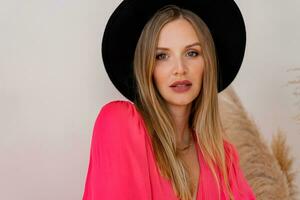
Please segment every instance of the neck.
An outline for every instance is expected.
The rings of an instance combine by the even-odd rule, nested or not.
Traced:
[[[185,106],[169,105],[169,109],[175,123],[176,129],[175,135],[176,139],[176,142],[177,146],[182,147],[183,147],[189,144],[192,138],[191,137],[191,133],[190,128],[188,122],[189,117],[190,113],[191,104]]]

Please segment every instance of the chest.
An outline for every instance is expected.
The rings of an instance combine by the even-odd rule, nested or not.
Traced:
[[[171,182],[160,174],[155,158],[153,149],[152,149],[151,145],[146,145],[148,155],[150,179],[151,190],[153,191],[151,200],[158,200],[162,199],[163,196],[165,198],[163,199],[174,200],[179,200],[176,195],[172,186]],[[200,171],[200,167],[195,146],[193,146],[193,152],[190,148],[189,153],[183,154],[182,158],[186,164],[186,165],[189,170],[190,175],[189,177],[191,182],[194,187],[193,189],[194,191],[192,200],[196,200],[196,196],[199,199],[204,199],[200,197],[202,192],[200,192],[202,184],[199,184]],[[201,160],[200,156],[199,159]]]
[[[189,149],[189,151],[185,153],[181,156],[184,161],[184,162],[188,169],[189,173],[189,178],[193,188],[194,194],[193,193],[194,198],[192,199],[196,199],[197,192],[199,179],[200,175],[200,166],[197,153],[195,147],[191,148],[193,149]]]

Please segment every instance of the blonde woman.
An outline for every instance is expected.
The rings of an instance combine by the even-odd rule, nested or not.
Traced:
[[[254,200],[255,197],[240,168],[238,155],[235,147],[226,140],[218,112],[218,93],[228,86],[236,75],[242,62],[245,48],[245,29],[243,20],[238,8],[232,0],[212,0],[208,1],[200,0],[173,1],[165,0],[128,0],[122,2],[112,15],[105,29],[102,46],[103,61],[109,77],[120,92],[131,101],[112,101],[103,106],[95,122],[91,145],[90,159],[83,198],[83,200],[216,200]]]

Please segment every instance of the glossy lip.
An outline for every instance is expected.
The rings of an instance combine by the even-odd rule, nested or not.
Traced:
[[[188,85],[189,86],[193,84],[191,82],[187,80],[182,80],[184,81],[176,81],[173,83],[171,83],[173,84],[169,86],[172,87],[176,87],[178,85]]]
[[[179,86],[179,85],[174,87],[170,87],[174,92],[179,93],[183,93],[188,91],[193,86],[189,85],[181,85]]]

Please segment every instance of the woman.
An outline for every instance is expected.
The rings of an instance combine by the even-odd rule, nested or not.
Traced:
[[[161,200],[197,200],[232,199],[239,200],[256,199],[239,166],[238,154],[234,146],[227,141],[223,130],[218,111],[218,92],[222,90],[232,81],[240,66],[244,52],[243,26],[239,26],[240,39],[234,38],[241,41],[230,54],[226,54],[226,44],[215,50],[214,39],[205,22],[198,15],[206,10],[193,12],[175,5],[168,5],[170,1],[139,1],[130,0],[124,2],[118,7],[108,23],[103,39],[103,58],[106,69],[116,87],[127,97],[135,103],[124,101],[113,101],[103,106],[96,120],[92,138],[90,160],[83,199],[88,200],[118,199],[125,200],[146,199]],[[121,31],[111,30],[117,23],[120,28],[122,23],[130,26],[131,20],[126,21],[121,13],[131,13],[130,6],[134,8],[138,7],[141,15],[149,16],[150,12],[155,12],[143,27],[136,43],[125,33],[131,43],[125,45],[117,42],[120,48],[136,44],[133,58],[133,71],[134,79],[130,77],[130,72],[120,73],[119,78],[115,77],[117,69],[112,70],[113,66],[117,67],[126,66],[129,70],[131,65],[130,55],[124,56],[128,59],[121,66],[117,63],[112,64],[113,57],[107,55],[113,43],[106,42],[119,37],[110,36],[112,32],[116,34]],[[225,3],[219,3],[219,9],[237,9],[236,5],[229,1]],[[196,1],[187,1],[192,8]],[[228,59],[223,55],[236,55]],[[204,3],[208,9],[212,4]],[[225,72],[225,65],[230,72]],[[180,1],[173,2],[181,5]],[[219,65],[217,66],[217,52]],[[128,83],[124,89],[124,83]]]

